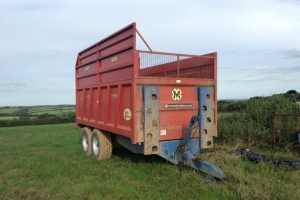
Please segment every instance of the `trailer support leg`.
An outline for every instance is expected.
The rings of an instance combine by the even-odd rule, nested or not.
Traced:
[[[177,148],[176,154],[178,161],[207,174],[209,179],[213,181],[219,181],[223,179],[227,179],[227,177],[225,174],[219,167],[212,163],[203,160],[194,156],[195,150],[193,150],[192,151],[190,142],[192,141],[191,136],[193,131],[197,131],[198,127],[202,127],[200,125],[201,120],[201,116],[192,116],[188,129],[188,130],[184,139],[180,145]],[[201,146],[201,133],[199,139],[199,143]],[[200,150],[199,146],[198,145],[198,150]]]
[[[183,163],[191,167],[203,172],[207,174],[207,178],[215,182],[215,181],[219,181],[223,179],[227,179],[227,177],[225,173],[216,165],[207,161],[201,160],[201,159],[196,157],[188,151],[184,153],[182,157]]]

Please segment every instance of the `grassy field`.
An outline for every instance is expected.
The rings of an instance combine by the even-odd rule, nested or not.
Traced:
[[[62,115],[66,113],[73,112],[74,114],[75,110],[75,106],[67,105],[58,105],[56,106],[31,106],[25,107],[27,106],[18,107],[14,107],[8,108],[6,107],[0,108],[0,114],[6,114],[14,116],[18,116],[20,111],[26,109],[26,113],[29,115],[35,115],[33,116],[44,114],[46,113],[51,114],[58,115],[56,116]]]
[[[0,120],[7,120],[18,119],[20,117],[6,117],[0,116]]]
[[[20,109],[18,108],[1,108],[0,111],[0,113],[5,113],[12,114],[12,113],[17,111]]]
[[[61,115],[61,114],[71,112],[75,112],[75,106],[60,106],[46,107],[40,106],[38,107],[33,107],[29,110],[29,114],[38,115],[44,114],[46,113],[50,114]]]
[[[204,174],[182,165],[173,165],[157,156],[147,156],[134,154],[121,147],[116,147],[110,160],[100,162],[90,157],[83,155],[80,144],[81,130],[76,130],[74,123],[54,125],[32,126],[20,127],[0,128],[0,199],[299,199],[300,195],[299,185],[300,179],[300,172],[286,168],[270,168],[268,164],[254,164],[246,161],[242,161],[240,157],[229,155],[222,151],[213,154],[201,155],[205,159],[218,165],[230,179],[218,185],[207,181]],[[236,147],[217,146],[218,149],[228,150]]]
[[[0,116],[0,120],[8,120],[19,119],[19,117],[6,117]],[[37,118],[35,117],[29,117],[32,119]]]

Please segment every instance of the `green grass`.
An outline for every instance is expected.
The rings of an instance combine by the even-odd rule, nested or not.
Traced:
[[[286,98],[281,95],[274,95],[270,97],[251,99],[244,103],[244,109],[233,112],[229,112],[218,114],[218,133],[219,137],[216,141],[232,145],[245,140],[252,146],[258,146],[261,148],[270,148],[273,141],[273,134],[277,132],[276,137],[276,145],[285,148],[292,145],[297,141],[295,132],[299,129],[299,125],[297,126],[297,117],[288,117],[287,114],[291,115],[297,113],[296,105],[293,99]],[[277,116],[275,121],[274,116],[280,114],[286,116]],[[224,107],[227,104],[223,104]],[[274,125],[276,121],[276,125]]]
[[[7,120],[18,119],[20,117],[6,117],[0,116],[0,120]]]
[[[19,117],[6,117],[0,116],[0,120],[8,120],[19,119]],[[32,119],[37,118],[35,117],[29,117]]]
[[[62,115],[63,113],[74,112],[75,112],[75,106],[54,106],[50,107],[48,106],[42,107],[44,106],[40,106],[36,107],[31,107],[29,110],[29,114],[38,115],[45,114],[45,113],[57,115]]]
[[[17,111],[20,109],[18,108],[1,108],[0,111],[0,113],[5,113],[12,114],[12,113]]]
[[[225,112],[227,113],[218,113],[218,119],[221,119],[229,117],[233,114],[229,112]]]
[[[114,148],[112,158],[105,161],[98,161],[83,154],[80,146],[81,130],[77,131],[74,124],[62,124],[58,125],[29,126],[23,127],[0,128],[0,199],[299,199],[300,195],[299,184],[300,180],[299,171],[283,168],[269,168],[268,164],[261,163],[257,165],[242,160],[237,156],[231,156],[221,151],[215,154],[201,155],[201,157],[216,164],[228,175],[229,179],[221,184],[215,184],[206,180],[204,174],[185,166],[179,165],[173,165],[158,156],[147,156],[135,154],[121,147]]]
[[[46,113],[56,115],[62,115],[71,112],[75,113],[75,106],[58,105],[56,106],[23,106],[19,107],[5,108],[7,107],[0,108],[0,114],[4,114],[18,116],[20,115],[16,112],[18,112],[25,109],[28,109],[28,114],[31,115],[41,115]]]

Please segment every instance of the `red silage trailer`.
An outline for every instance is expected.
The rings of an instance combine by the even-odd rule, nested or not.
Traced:
[[[201,149],[213,147],[213,137],[217,137],[217,52],[203,55],[193,55],[153,52],[136,29],[137,24],[133,23],[78,53],[75,72],[76,76],[76,121],[77,127],[82,127],[82,149],[85,154],[92,155],[98,160],[109,159],[112,153],[112,140],[113,140],[135,153],[140,153],[146,155],[156,154],[175,164],[184,163],[208,174],[212,178],[223,179],[227,176],[215,165],[206,161],[201,161],[193,155]],[[149,51],[136,50],[136,41],[137,33],[149,48]]]

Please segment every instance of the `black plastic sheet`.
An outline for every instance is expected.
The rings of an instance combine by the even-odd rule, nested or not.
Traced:
[[[285,165],[290,166],[294,168],[299,170],[300,168],[300,160],[285,160],[280,158],[276,158],[272,159],[263,155],[259,154],[257,154],[249,149],[245,148],[240,148],[229,152],[229,154],[234,155],[242,155],[242,157],[247,159],[252,162],[256,163],[260,163],[261,161],[268,162],[272,162],[274,165],[279,166]]]

